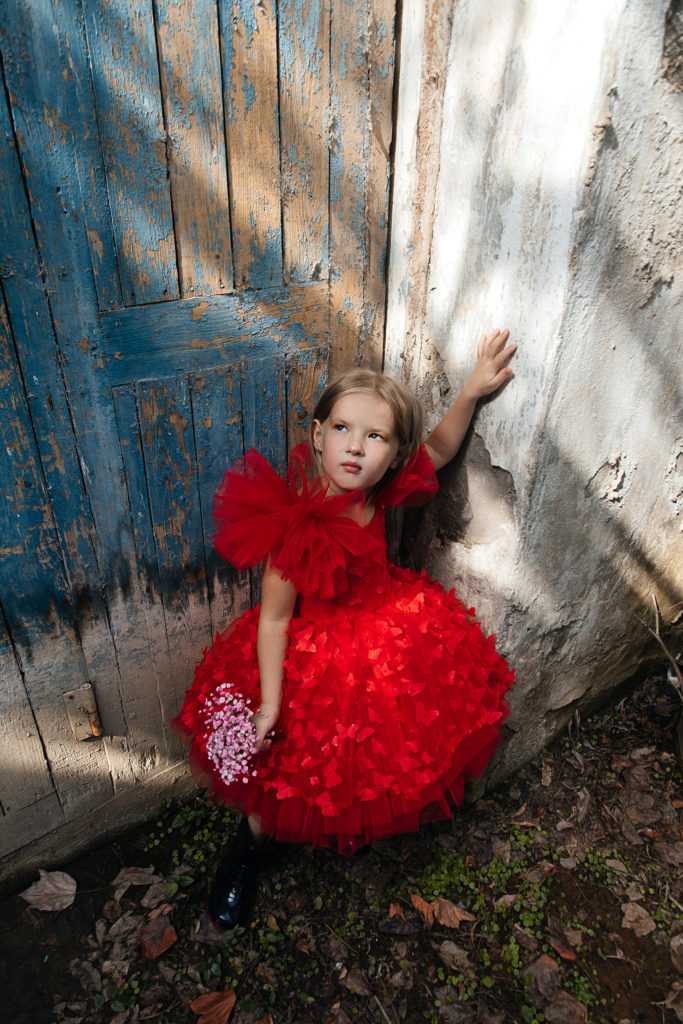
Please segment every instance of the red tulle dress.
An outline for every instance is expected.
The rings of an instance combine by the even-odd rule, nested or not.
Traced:
[[[504,693],[514,684],[514,672],[461,600],[423,572],[399,567],[387,561],[383,509],[390,506],[423,504],[439,490],[433,464],[423,444],[402,471],[375,496],[373,520],[362,526],[346,513],[363,492],[327,495],[316,480],[309,444],[305,442],[291,451],[286,481],[254,448],[227,471],[214,499],[214,544],[219,554],[238,568],[254,566],[266,558],[297,587],[298,595],[288,630],[277,740],[252,761],[256,774],[225,785],[207,754],[202,709],[216,687],[228,679],[255,710],[261,702],[256,644],[260,604],[248,610],[215,637],[196,668],[194,680],[172,725],[190,742],[189,759],[195,778],[208,788],[213,799],[260,818],[264,831],[280,840],[332,847],[344,856],[379,838],[419,829],[421,822],[450,818],[462,802],[465,778],[480,775],[500,742],[500,727],[509,712]]]

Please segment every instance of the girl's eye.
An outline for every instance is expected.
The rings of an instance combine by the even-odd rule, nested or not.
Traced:
[[[333,424],[333,429],[336,430],[346,429],[346,425],[341,423]],[[377,432],[372,431],[369,436],[372,437],[377,437],[382,440],[384,440],[383,436]]]

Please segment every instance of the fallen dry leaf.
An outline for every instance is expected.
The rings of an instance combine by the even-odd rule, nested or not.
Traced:
[[[562,959],[569,961],[576,961],[576,954],[573,949],[566,946],[557,940],[550,939],[550,944]]]
[[[418,894],[411,894],[410,898],[413,905],[419,912],[427,925],[431,927],[435,919],[445,927],[456,928],[464,921],[475,921],[476,919],[473,915],[444,898],[438,897],[431,902],[427,902]]]
[[[394,918],[392,917],[398,916],[405,920],[405,914],[403,909],[401,905],[397,903],[390,903],[388,913],[389,918]]]
[[[683,1021],[683,982],[674,981],[673,985],[667,996],[666,1000],[654,1005],[661,1005],[673,1010],[678,1021]]]
[[[623,913],[622,927],[628,928],[640,937],[647,935],[655,929],[656,925],[654,921],[645,909],[635,902],[629,902],[620,905]]]
[[[554,997],[560,989],[561,979],[559,964],[546,954],[542,954],[524,970],[524,975],[528,977],[532,984],[530,995],[535,1005],[539,1005],[539,997],[544,1000]]]
[[[233,1011],[236,1001],[236,993],[231,989],[220,992],[208,993],[198,997],[188,1004],[195,1014],[199,1015],[196,1024],[226,1024]]]
[[[683,973],[683,933],[672,937],[670,944],[670,951],[672,962],[675,968],[679,973]]]
[[[475,921],[476,917],[445,898],[439,897],[434,900],[434,915],[437,921],[446,927],[453,928],[457,928],[464,921]]]
[[[421,915],[430,928],[433,924],[434,914],[433,904],[426,901],[418,894],[410,894],[411,902]]]
[[[505,909],[512,905],[519,897],[517,893],[509,893],[501,896],[494,902],[494,909],[498,910],[501,909]]]
[[[145,924],[139,933],[144,957],[148,959],[156,959],[177,941],[177,935],[168,917],[160,916]]]
[[[154,873],[154,866],[149,866],[148,868],[132,867],[123,868],[113,880],[111,886],[134,885],[149,885],[163,881],[163,877]]]
[[[66,909],[72,905],[75,899],[77,884],[75,880],[65,872],[59,871],[48,872],[39,868],[40,878],[25,890],[19,894],[28,904],[36,909],[48,911],[58,911]]]
[[[147,909],[152,909],[156,907],[161,903],[167,900],[177,892],[177,883],[165,882],[157,882],[152,884],[140,901],[141,905]]]
[[[471,964],[467,952],[450,940],[444,940],[438,948],[438,952],[441,959],[445,965],[450,970],[466,970],[470,968]]]
[[[544,1007],[544,1020],[550,1024],[587,1024],[588,1019],[586,1007],[580,1003],[567,991],[561,990],[556,995],[548,1006]]]
[[[142,920],[141,915],[136,915],[131,912],[127,912],[112,924],[109,930],[108,937],[110,939],[122,938],[136,930],[140,927]]]
[[[365,976],[359,968],[353,968],[344,976],[340,978],[340,982],[350,991],[355,994],[363,996],[367,996],[371,995],[371,991],[367,983]]]

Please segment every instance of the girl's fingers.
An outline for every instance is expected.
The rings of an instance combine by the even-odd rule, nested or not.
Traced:
[[[494,364],[498,370],[499,369],[506,365],[513,357],[517,349],[517,345],[513,345],[497,354],[494,360]]]
[[[497,329],[487,334],[483,335],[477,348],[477,353],[479,357],[486,355],[496,355],[505,344],[510,334],[509,329],[502,330]]]

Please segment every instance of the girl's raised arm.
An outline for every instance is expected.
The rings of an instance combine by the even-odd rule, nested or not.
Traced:
[[[473,371],[466,381],[450,409],[428,437],[425,445],[437,471],[451,460],[458,451],[468,429],[479,398],[495,391],[514,377],[513,371],[507,367],[517,348],[516,344],[504,348],[509,335],[509,329],[493,331],[482,337],[477,348],[478,361]]]

